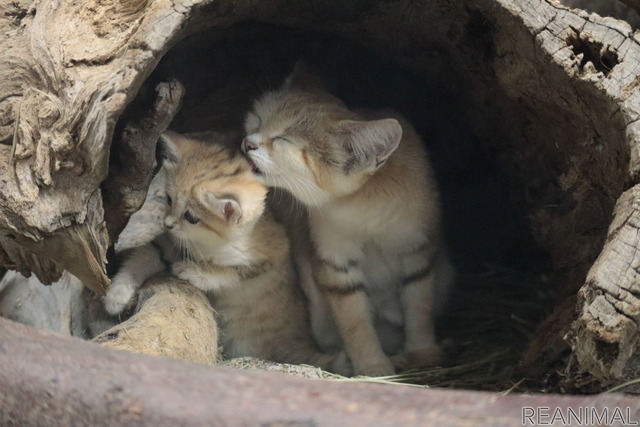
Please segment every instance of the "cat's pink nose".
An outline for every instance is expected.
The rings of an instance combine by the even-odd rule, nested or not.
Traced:
[[[171,217],[167,216],[165,219],[164,223],[165,227],[169,230],[173,229],[176,224],[177,221]]]
[[[258,149],[258,145],[256,143],[252,142],[247,138],[245,138],[242,143],[243,151],[246,152]]]

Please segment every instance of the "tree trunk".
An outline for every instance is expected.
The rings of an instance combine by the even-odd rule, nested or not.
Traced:
[[[110,146],[116,122],[145,79],[178,35],[188,15],[197,11],[199,2],[188,1],[180,2],[136,0],[126,3],[34,1],[1,1],[0,75],[4,82],[0,87],[0,179],[3,183],[0,199],[1,258],[5,265],[28,275],[33,271],[43,283],[50,283],[59,279],[63,269],[70,271],[96,292],[104,293],[109,283],[105,273],[106,251],[110,243],[105,222],[105,202],[99,188],[109,173]],[[126,212],[114,215],[109,227],[118,232],[124,219],[140,207],[151,176],[147,157],[128,159],[142,163],[142,196],[134,193],[130,202],[126,196],[129,183],[118,182],[106,188],[106,196],[114,191],[123,198],[114,202],[126,205]],[[156,138],[146,138],[151,148],[138,147],[144,151],[153,150],[160,129],[151,132]],[[119,172],[106,182],[118,181]],[[166,127],[171,118],[159,120]],[[128,164],[134,170],[138,165]]]
[[[168,125],[180,102],[182,89],[171,82],[159,87],[157,96],[149,96],[157,82],[145,82],[165,53],[179,40],[210,27],[212,41],[235,22],[258,21],[290,28],[301,34],[314,30],[332,33],[375,52],[418,74],[474,136],[448,147],[462,166],[479,160],[464,153],[482,151],[510,178],[513,204],[524,213],[535,240],[550,258],[558,303],[553,319],[570,319],[551,332],[540,329],[531,351],[561,346],[565,332],[581,369],[605,382],[620,381],[637,372],[640,293],[636,281],[638,239],[635,220],[640,166],[640,42],[626,23],[566,8],[552,0],[478,0],[473,3],[444,0],[391,2],[363,0],[347,3],[330,0],[307,2],[229,0],[203,1],[66,2],[1,0],[0,33],[0,153],[0,262],[27,275],[33,271],[45,284],[56,280],[65,268],[99,294],[107,290],[106,254],[132,213],[139,207],[154,169],[152,158],[156,136]],[[176,62],[188,94],[199,89],[188,84],[207,68],[187,69]],[[235,76],[232,70],[225,76],[208,76],[216,84],[230,88]],[[181,121],[187,131],[197,112],[190,103]],[[572,302],[581,286],[577,306]]]
[[[478,420],[493,426],[514,426],[522,422],[523,406],[553,408],[545,415],[550,416],[557,407],[566,415],[569,408],[594,408],[600,415],[605,409],[613,417],[615,407],[633,422],[640,417],[637,398],[620,394],[606,394],[594,396],[516,395],[502,396],[483,393],[297,378],[274,373],[234,371],[228,368],[214,367],[105,349],[82,341],[28,328],[0,318],[0,425],[81,425],[102,426],[125,425],[150,426],[254,425],[314,425],[322,426],[345,425],[416,425],[428,422],[434,425],[467,426]]]

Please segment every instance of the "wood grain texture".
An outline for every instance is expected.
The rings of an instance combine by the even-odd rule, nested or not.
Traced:
[[[140,209],[145,199],[153,175],[158,166],[156,159],[156,143],[161,133],[166,130],[177,112],[184,94],[184,88],[179,81],[172,81],[159,83],[151,96],[151,107],[137,112],[137,116],[128,121],[118,137],[114,139],[108,177],[102,185],[102,193],[105,206],[105,219],[112,242],[116,240],[124,229],[131,215]]]
[[[640,374],[640,366],[632,359],[637,358],[637,350],[640,346],[640,331],[638,327],[640,320],[640,233],[640,186],[636,185],[621,196],[616,206],[614,219],[609,229],[607,241],[600,255],[589,272],[586,283],[579,292],[579,317],[573,324],[568,337],[581,367],[604,381],[610,381],[622,378],[634,378]]]
[[[557,167],[554,187],[561,197],[529,209],[533,229],[539,241],[551,254],[556,272],[563,271],[566,283],[558,290],[569,304],[560,303],[550,319],[562,319],[566,324],[549,326],[538,332],[526,357],[533,360],[530,365],[540,364],[546,356],[542,348],[560,354],[562,339],[568,341],[578,361],[578,370],[570,376],[569,383],[580,372],[588,372],[607,384],[638,376],[638,321],[637,300],[629,290],[631,253],[638,244],[631,224],[621,229],[621,223],[630,217],[637,190],[623,192],[630,182],[637,182],[640,169],[639,145],[640,90],[638,86],[639,76],[640,44],[626,23],[577,11],[570,11],[552,1],[519,2],[506,0],[499,3],[521,20],[535,39],[534,55],[518,59],[521,64],[513,64],[507,57],[500,60],[508,66],[500,73],[516,96],[525,98],[548,120],[569,132],[565,138],[553,138],[548,141],[553,147],[532,151],[544,156],[547,166]],[[574,292],[581,283],[578,304],[574,305]],[[543,58],[549,59],[548,65],[539,65]],[[576,319],[576,313],[581,313],[573,325],[569,319]]]
[[[4,184],[0,196],[0,229],[5,230],[0,242],[14,267],[26,274],[34,272],[44,284],[57,280],[63,269],[69,270],[96,292],[104,293],[109,283],[104,271],[105,255],[109,242],[104,221],[103,201],[98,189],[108,174],[110,146],[116,122],[145,79],[180,32],[189,12],[198,8],[200,1],[180,1],[86,2],[72,3],[56,1],[14,2],[0,1],[0,15],[6,18],[0,21],[0,74],[5,80],[0,89],[0,179]],[[77,259],[86,259],[87,263],[78,263]]]
[[[582,407],[630,409],[631,420],[640,420],[640,409],[635,398],[617,394],[573,397],[553,395],[501,396],[490,393],[451,391],[400,386],[294,378],[281,374],[243,371],[142,355],[109,349],[94,344],[39,331],[0,318],[0,425],[84,425],[101,426],[124,425],[154,426],[251,425],[299,425],[322,426],[345,425],[424,425],[473,426],[477,425],[512,426],[522,424],[522,407],[578,408]]]
[[[27,275],[33,271],[45,284],[56,280],[64,269],[70,271],[96,292],[103,294],[109,282],[104,271],[106,251],[140,201],[152,169],[148,156],[136,176],[127,166],[110,168],[110,162],[137,143],[113,132],[119,118],[123,129],[147,129],[140,153],[150,153],[154,136],[162,126],[146,126],[123,113],[164,53],[180,39],[208,27],[223,29],[237,22],[262,21],[305,31],[331,32],[389,58],[445,91],[444,95],[466,121],[476,139],[512,180],[514,202],[526,213],[533,236],[552,261],[552,279],[560,302],[552,318],[577,319],[573,309],[580,313],[569,340],[582,369],[606,381],[622,380],[637,370],[637,315],[629,284],[633,256],[625,252],[637,247],[631,224],[615,234],[611,219],[619,217],[635,197],[625,192],[640,181],[640,38],[627,23],[567,8],[552,0],[478,0],[471,3],[445,0],[399,2],[318,0],[311,2],[229,0],[203,1],[64,2],[55,0],[19,1],[0,0],[0,75],[6,79],[0,87],[0,262]],[[539,349],[563,345],[564,327],[540,340]],[[564,303],[581,289],[577,307]],[[153,106],[139,116],[155,117]],[[604,281],[603,271],[621,281]],[[170,114],[155,123],[164,126]],[[103,198],[101,184],[110,198]]]

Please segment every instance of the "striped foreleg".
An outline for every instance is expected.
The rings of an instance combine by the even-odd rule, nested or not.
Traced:
[[[394,369],[388,357],[384,354],[374,328],[371,310],[364,283],[365,277],[357,261],[350,261],[342,264],[324,259],[318,259],[314,268],[317,283],[319,288],[326,296],[330,304],[347,352],[352,362],[356,375],[380,376],[394,374]]]

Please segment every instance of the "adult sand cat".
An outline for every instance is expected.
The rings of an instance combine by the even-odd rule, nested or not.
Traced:
[[[349,374],[351,369],[345,354],[328,355],[318,351],[313,340],[304,305],[295,296],[294,283],[287,236],[281,224],[277,223],[265,208],[266,187],[255,179],[246,160],[220,146],[168,132],[162,135],[160,143],[164,146],[168,210],[164,223],[167,230],[151,244],[135,249],[115,276],[105,300],[105,306],[110,313],[118,314],[131,302],[136,290],[149,277],[169,265],[174,274],[210,294],[214,307],[218,313],[221,342],[225,355],[230,357],[253,356],[280,362],[312,364],[341,374]]]
[[[312,323],[316,339],[323,348],[334,347],[342,341],[357,374],[376,375],[392,374],[395,368],[417,367],[438,363],[442,355],[434,333],[434,314],[441,304],[438,294],[448,287],[453,274],[446,254],[442,247],[439,227],[439,198],[429,162],[421,141],[407,122],[390,112],[354,112],[346,108],[341,101],[324,91],[312,74],[304,65],[299,64],[281,89],[267,93],[257,100],[245,123],[247,135],[241,148],[252,164],[253,173],[266,185],[287,190],[307,207],[311,242],[309,263],[314,284],[305,281],[304,286],[312,305]],[[397,346],[398,325],[404,332],[404,340]],[[390,360],[384,351],[398,354]]]

